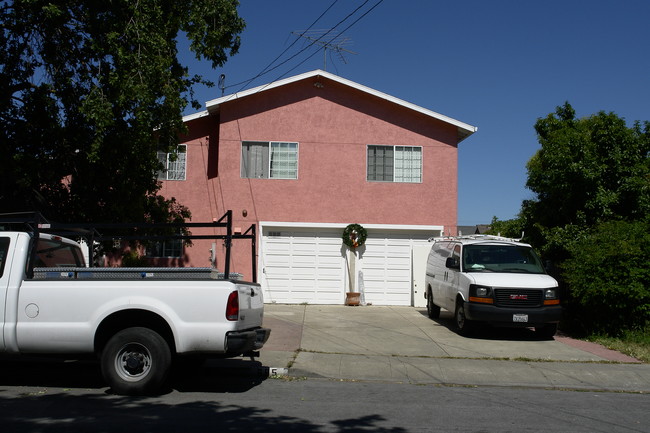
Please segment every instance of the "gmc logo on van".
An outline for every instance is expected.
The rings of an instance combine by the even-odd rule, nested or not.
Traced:
[[[528,296],[524,294],[511,294],[510,297],[511,300],[527,300],[528,298]]]

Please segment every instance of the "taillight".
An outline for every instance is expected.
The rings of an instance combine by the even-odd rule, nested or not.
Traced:
[[[226,316],[227,320],[232,321],[237,321],[239,317],[239,308],[238,291],[234,291],[229,294],[226,310]]]

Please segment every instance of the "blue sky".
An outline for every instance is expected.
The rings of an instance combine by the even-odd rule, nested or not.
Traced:
[[[197,62],[184,48],[180,48],[183,61],[189,64],[191,73],[200,73],[216,82],[220,74],[226,74],[226,87],[253,78],[285,50],[289,48],[272,66],[285,61],[305,47],[302,40],[289,47],[296,38],[291,32],[307,30],[321,14],[334,4],[311,29],[331,29],[361,5],[358,11],[334,29],[350,41],[343,47],[357,54],[345,54],[345,63],[335,55],[327,58],[327,71],[396,97],[478,127],[478,131],[459,145],[459,225],[489,223],[494,215],[502,220],[516,217],[523,200],[534,196],[525,186],[527,162],[540,147],[533,127],[536,120],[554,111],[555,107],[569,100],[580,117],[603,111],[614,112],[631,123],[650,118],[650,0],[603,1],[599,0],[462,0],[452,1],[412,0],[242,0],[238,13],[246,22],[240,51],[221,68],[213,71],[207,62]],[[314,46],[249,84],[226,88],[226,94],[324,67],[322,50]],[[201,103],[222,95],[220,89],[198,87],[196,97]],[[357,22],[352,23],[376,5],[374,9]]]

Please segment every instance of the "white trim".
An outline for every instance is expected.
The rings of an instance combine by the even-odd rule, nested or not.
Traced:
[[[265,227],[310,228],[337,229],[342,229],[349,225],[345,223],[325,223],[303,222],[287,222],[265,221],[260,221],[258,224],[260,228],[260,236],[261,236]],[[442,225],[407,225],[385,224],[360,224],[367,229],[390,230],[432,231],[442,231],[445,227]]]
[[[459,142],[476,132],[478,128],[463,122],[392,96],[344,78],[338,76],[322,70],[315,70],[273,82],[237,93],[210,100],[206,102],[207,111],[212,111],[217,110],[220,105],[228,101],[242,98],[263,91],[279,87],[312,77],[322,77],[353,88],[396,104],[450,124],[456,126],[459,130]]]
[[[207,109],[203,111],[187,115],[182,117],[182,121],[185,123],[196,119],[204,117],[209,116],[209,113]]]

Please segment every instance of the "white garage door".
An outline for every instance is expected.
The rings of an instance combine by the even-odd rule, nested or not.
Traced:
[[[413,282],[412,267],[412,246],[417,245],[427,245],[430,234],[419,232],[390,232],[379,230],[368,230],[368,236],[361,260],[362,279],[366,302],[376,305],[412,305],[412,286]]]
[[[339,230],[328,229],[294,228],[263,228],[261,268],[262,274],[262,285],[265,291],[265,301],[283,303],[342,304],[344,300],[344,287],[345,257]]]
[[[277,227],[262,227],[262,250],[260,262],[261,281],[265,294],[265,301],[281,303],[340,304],[344,302],[348,279],[346,257],[347,248],[342,245],[341,236],[343,228]],[[429,231],[377,229],[368,229],[368,238],[364,247],[359,249],[356,270],[361,272],[355,280],[358,286],[362,286],[366,302],[376,305],[412,305],[413,276],[412,271],[412,249],[414,245],[428,245]]]

